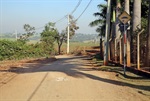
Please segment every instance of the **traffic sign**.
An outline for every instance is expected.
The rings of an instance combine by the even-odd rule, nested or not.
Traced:
[[[124,12],[119,16],[119,20],[124,24],[126,24],[131,18],[131,17],[126,11],[122,11]]]

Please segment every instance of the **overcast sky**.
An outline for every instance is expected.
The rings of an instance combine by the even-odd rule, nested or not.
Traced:
[[[57,21],[66,15],[73,11],[73,10],[76,6],[78,4],[79,0],[0,0],[0,32],[2,33],[6,33],[8,32],[13,33],[15,29],[16,31],[17,29],[18,33],[22,33],[24,32],[23,27],[24,24],[30,24],[30,25],[35,27],[36,28],[43,27],[46,23],[50,22],[54,22]],[[88,26],[90,22],[96,19],[93,15],[94,12],[98,12],[99,11],[97,7],[98,4],[103,3],[101,4],[107,3],[103,1],[105,0],[93,0],[88,8],[85,12],[80,18],[77,23],[77,25],[81,28],[76,32],[78,33],[91,34],[95,34],[95,28],[92,28]],[[83,11],[89,2],[91,0],[82,0],[81,4],[73,14],[74,18],[78,18],[78,17]],[[57,29],[60,31],[64,29],[67,25],[67,18],[64,18],[64,19],[56,24]],[[44,29],[42,28],[38,30],[35,31],[40,32]]]

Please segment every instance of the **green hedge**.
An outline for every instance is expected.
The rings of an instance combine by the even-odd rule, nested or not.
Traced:
[[[43,43],[30,44],[26,44],[20,41],[14,41],[4,40],[0,40],[0,60],[10,60],[14,59],[12,60],[16,59],[16,60],[25,58],[38,57],[44,57],[42,56],[46,57],[49,56],[52,51],[53,51],[53,47],[47,46],[45,48]]]

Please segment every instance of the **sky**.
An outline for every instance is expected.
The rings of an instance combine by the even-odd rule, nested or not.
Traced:
[[[66,28],[67,26],[67,19],[68,18],[63,16],[65,16],[72,12],[77,5],[79,1],[80,0],[0,0],[0,32],[3,33],[13,33],[16,29],[18,33],[24,33],[23,25],[26,24],[28,24],[36,28],[37,28],[36,32],[39,33],[43,30],[46,23],[51,22],[55,22],[57,21],[64,17],[65,18],[63,19],[57,23],[56,22],[56,27],[58,30],[60,32]],[[76,33],[91,34],[96,34],[96,30],[95,32],[96,27],[91,28],[89,25],[90,22],[96,19],[97,18],[93,16],[93,13],[98,12],[99,12],[99,9],[97,7],[98,4],[102,4],[107,3],[103,0],[92,0],[91,4],[89,6],[85,12],[79,19],[76,24],[80,27],[79,28],[76,32]],[[82,12],[90,1],[91,0],[82,0],[81,4],[79,6],[73,14],[75,20],[76,19],[77,19]]]

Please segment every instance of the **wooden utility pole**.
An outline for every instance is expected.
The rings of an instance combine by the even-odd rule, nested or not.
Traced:
[[[68,13],[68,26],[67,39],[67,54],[69,54],[69,39],[70,33],[69,35],[70,29],[70,15]]]
[[[107,3],[107,11],[106,20],[106,24],[105,37],[104,50],[104,65],[108,65],[108,54],[109,40],[110,26],[110,20],[111,6],[111,0],[108,0]]]

